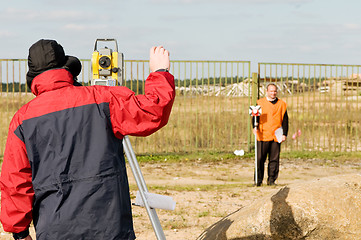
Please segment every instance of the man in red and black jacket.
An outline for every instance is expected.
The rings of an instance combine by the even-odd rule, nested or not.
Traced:
[[[174,79],[169,72],[169,52],[162,47],[152,47],[150,53],[150,66],[151,72],[145,83],[145,95],[136,95],[126,87],[90,86],[82,86],[74,80],[81,70],[81,63],[77,58],[65,55],[63,48],[56,41],[41,39],[29,48],[27,83],[37,97],[25,105],[15,114],[10,124],[0,179],[1,191],[1,213],[0,218],[5,231],[13,233],[15,239],[32,240],[28,230],[32,219],[35,226],[37,240],[62,239],[66,240],[79,239],[135,239],[132,220],[132,216],[128,182],[122,144],[122,139],[125,135],[146,136],[151,134],[167,124],[175,96]]]

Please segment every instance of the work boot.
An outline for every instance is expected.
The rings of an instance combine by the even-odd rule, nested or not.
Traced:
[[[267,181],[267,185],[272,186],[278,185],[273,181]]]

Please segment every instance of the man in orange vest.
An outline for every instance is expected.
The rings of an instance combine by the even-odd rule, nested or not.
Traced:
[[[268,165],[268,174],[267,185],[274,185],[279,173],[279,160],[281,143],[286,140],[288,131],[288,123],[287,104],[282,100],[277,98],[277,87],[273,82],[267,85],[266,97],[262,98],[257,101],[257,105],[261,105],[262,112],[261,116],[256,118],[256,123],[253,131],[257,138],[257,178],[256,185],[261,187],[264,175],[264,165],[268,155],[269,160]],[[252,121],[253,125],[254,121]]]

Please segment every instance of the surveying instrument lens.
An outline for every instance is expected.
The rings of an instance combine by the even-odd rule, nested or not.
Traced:
[[[99,60],[99,65],[103,68],[107,68],[111,65],[111,61],[109,57],[105,56],[102,56]]]

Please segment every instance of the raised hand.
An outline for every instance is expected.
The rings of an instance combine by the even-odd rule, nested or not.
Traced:
[[[166,69],[168,70],[170,66],[169,53],[166,49],[163,48],[163,46],[159,46],[157,47],[152,47],[150,50],[150,57],[149,64],[151,72],[154,72],[160,69]]]

